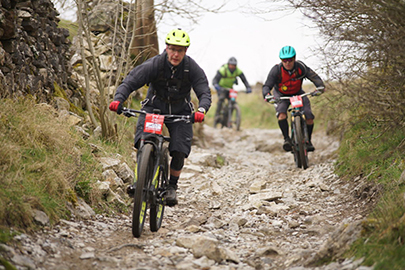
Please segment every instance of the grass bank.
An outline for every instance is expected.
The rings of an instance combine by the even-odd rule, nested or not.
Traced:
[[[375,269],[405,269],[405,161],[405,128],[400,126],[388,128],[379,124],[377,120],[364,118],[346,131],[340,147],[336,172],[349,181],[357,176],[365,177],[371,183],[379,186],[381,191],[380,198],[375,208],[364,223],[361,237],[355,242],[346,256],[351,257],[364,258],[364,264],[368,266],[374,265]]]
[[[2,188],[0,192],[0,228],[3,233],[4,237],[0,236],[1,241],[5,240],[11,229],[18,231],[28,231],[35,230],[36,226],[32,214],[34,209],[40,210],[46,213],[50,219],[51,225],[56,223],[61,218],[69,218],[70,214],[67,208],[67,202],[76,205],[78,196],[82,198],[98,212],[106,213],[118,210],[107,204],[94,186],[95,182],[101,178],[101,166],[97,160],[92,145],[96,145],[102,150],[97,154],[107,156],[111,153],[126,153],[130,157],[131,146],[112,143],[93,138],[86,140],[72,127],[61,121],[57,116],[57,112],[50,106],[46,104],[37,104],[29,98],[17,100],[0,100],[0,142],[2,146],[0,150],[0,184]],[[125,141],[132,140],[126,137],[131,136],[133,129],[128,128],[126,132],[122,132]]]

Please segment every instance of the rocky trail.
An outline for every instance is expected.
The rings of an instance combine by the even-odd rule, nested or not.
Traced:
[[[365,184],[359,179],[348,182],[342,180],[333,173],[334,156],[339,142],[319,132],[314,135],[315,152],[309,154],[310,166],[307,170],[295,168],[292,154],[282,151],[280,130],[249,129],[238,132],[204,126],[207,144],[206,148],[193,147],[191,155],[187,160],[180,181],[178,193],[180,203],[172,208],[166,207],[162,228],[156,234],[150,231],[147,219],[142,237],[135,239],[131,233],[131,216],[119,215],[112,217],[97,215],[87,220],[64,220],[52,228],[47,227],[35,235],[20,235],[16,237],[18,245],[7,247],[7,254],[19,269],[173,269],[286,269],[293,270],[316,269],[372,269],[359,265],[362,261],[348,259],[321,266],[315,266],[318,259],[326,260],[341,255],[347,246],[355,240],[361,229],[361,222],[367,213],[371,197]]]

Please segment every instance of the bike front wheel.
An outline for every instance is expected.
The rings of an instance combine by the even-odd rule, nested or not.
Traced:
[[[145,144],[140,151],[140,155],[138,159],[138,165],[137,172],[138,178],[136,182],[136,187],[135,191],[133,212],[132,223],[132,233],[134,237],[139,238],[142,233],[146,217],[147,207],[148,209],[149,192],[149,188],[151,180],[153,176],[154,161],[153,156],[153,146],[150,144]]]
[[[241,112],[239,107],[237,103],[234,103],[232,106],[228,121],[228,127],[238,131],[240,130],[241,120]]]
[[[294,155],[296,160],[296,164],[298,168],[308,169],[308,158],[305,144],[305,140],[302,121],[304,121],[301,116],[297,116],[294,118],[295,132],[295,142],[296,146],[294,150]]]
[[[162,160],[160,169],[159,174],[156,179],[153,180],[155,193],[156,194],[155,201],[151,204],[150,209],[150,228],[153,233],[159,230],[162,224],[163,217],[164,215],[164,211],[165,207],[163,198],[161,195],[165,189],[168,183],[169,171],[169,151],[167,146],[164,146],[162,150]]]

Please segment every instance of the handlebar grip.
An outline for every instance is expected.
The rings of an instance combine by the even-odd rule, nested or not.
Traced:
[[[275,97],[273,96],[272,96],[268,94],[263,98],[268,102]]]

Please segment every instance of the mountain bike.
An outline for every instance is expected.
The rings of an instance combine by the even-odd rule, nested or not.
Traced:
[[[303,102],[302,98],[306,96],[317,96],[323,88],[319,87],[315,91],[306,93],[299,95],[289,96],[274,98],[274,96],[268,95],[265,98],[268,102],[273,104],[281,101],[282,100],[289,100],[292,107],[287,110],[290,112],[290,124],[292,147],[292,152],[294,156],[294,160],[297,168],[308,169],[308,159],[307,142],[309,142],[308,135],[308,131],[305,117],[303,109]]]
[[[237,91],[233,89],[223,88],[223,91],[229,92],[228,97],[224,101],[219,115],[216,115],[214,121],[214,129],[218,126],[224,127],[231,128],[237,131],[241,130],[240,129],[241,121],[241,111],[236,101],[238,93]]]
[[[149,212],[150,230],[155,233],[161,227],[166,203],[164,198],[169,182],[169,155],[168,144],[170,141],[170,137],[162,135],[164,123],[172,123],[182,121],[188,123],[193,122],[191,115],[164,115],[160,114],[160,110],[154,110],[152,114],[141,110],[136,110],[127,108],[123,108],[123,114],[128,117],[138,117],[139,114],[145,114],[144,132],[140,140],[140,145],[137,154],[137,165],[135,169],[135,176],[133,184],[129,186],[127,192],[134,197],[134,202],[132,220],[132,233],[134,237],[139,238],[142,233],[147,213],[149,207]]]

